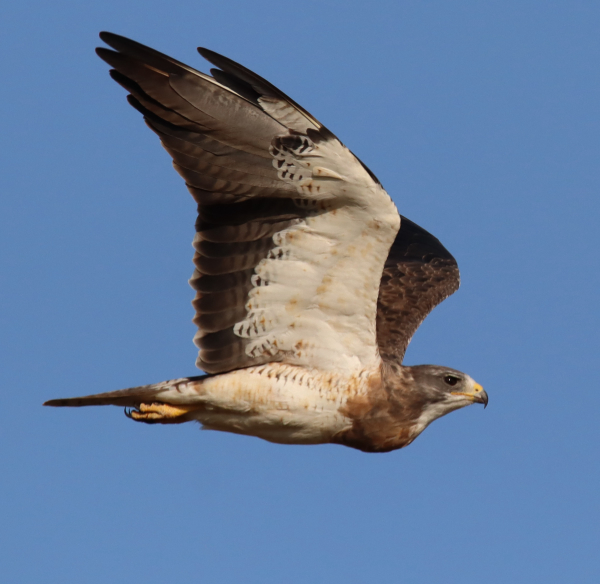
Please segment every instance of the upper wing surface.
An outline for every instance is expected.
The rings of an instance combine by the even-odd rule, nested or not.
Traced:
[[[459,270],[456,261],[438,239],[416,224],[402,216],[400,229],[390,250],[382,275],[378,302],[377,321],[377,337],[380,354],[383,360],[401,362],[412,336],[431,310],[458,289],[460,282]]]

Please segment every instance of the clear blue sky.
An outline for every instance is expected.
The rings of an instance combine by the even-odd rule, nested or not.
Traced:
[[[600,583],[599,265],[600,183],[600,3],[593,1],[314,1],[173,1],[34,2],[6,2],[0,18],[0,171],[2,176],[0,226],[0,412],[0,580],[13,583],[337,583]],[[45,399],[98,392],[196,374],[190,287],[194,204],[167,156],[93,52],[101,29],[129,36],[200,68],[207,68],[194,48],[203,45],[238,60],[279,86],[334,131],[376,173],[403,213],[438,236],[459,261],[463,283],[459,292],[434,311],[413,340],[406,362],[443,364],[464,370],[485,386],[491,399],[487,410],[474,406],[438,420],[409,448],[386,455],[368,455],[338,446],[296,447],[273,445],[253,438],[199,431],[195,425],[161,427],[133,424],[116,408],[50,410],[41,406]]]

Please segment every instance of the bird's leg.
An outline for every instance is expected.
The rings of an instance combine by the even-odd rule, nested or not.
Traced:
[[[125,409],[125,416],[136,421],[150,424],[159,423],[163,424],[176,423],[181,423],[189,421],[191,417],[187,415],[201,407],[196,405],[192,406],[183,405],[179,406],[175,406],[163,403],[159,403],[155,402],[150,404],[142,403],[135,409]]]

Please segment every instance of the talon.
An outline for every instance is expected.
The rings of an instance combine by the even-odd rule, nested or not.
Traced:
[[[200,406],[172,406],[168,404],[160,403],[152,403],[150,404],[142,403],[136,408],[129,409],[125,408],[125,416],[136,421],[150,424],[159,423],[179,423],[187,421],[186,415]]]

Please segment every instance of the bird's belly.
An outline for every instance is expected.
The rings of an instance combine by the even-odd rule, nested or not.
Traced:
[[[328,443],[339,428],[346,428],[348,424],[343,420],[342,416],[333,414],[290,411],[284,412],[274,412],[251,414],[238,414],[234,412],[220,412],[198,416],[198,420],[202,423],[203,429],[223,431],[255,436],[271,442],[283,444],[317,444]]]
[[[270,364],[264,366],[249,368],[207,378],[197,389],[203,407],[197,411],[196,418],[204,428],[256,436],[272,442],[291,444],[313,444],[330,442],[332,436],[350,427],[352,422],[340,411],[349,398],[367,390],[368,375],[363,373],[352,376],[308,370],[304,368],[282,364]]]

